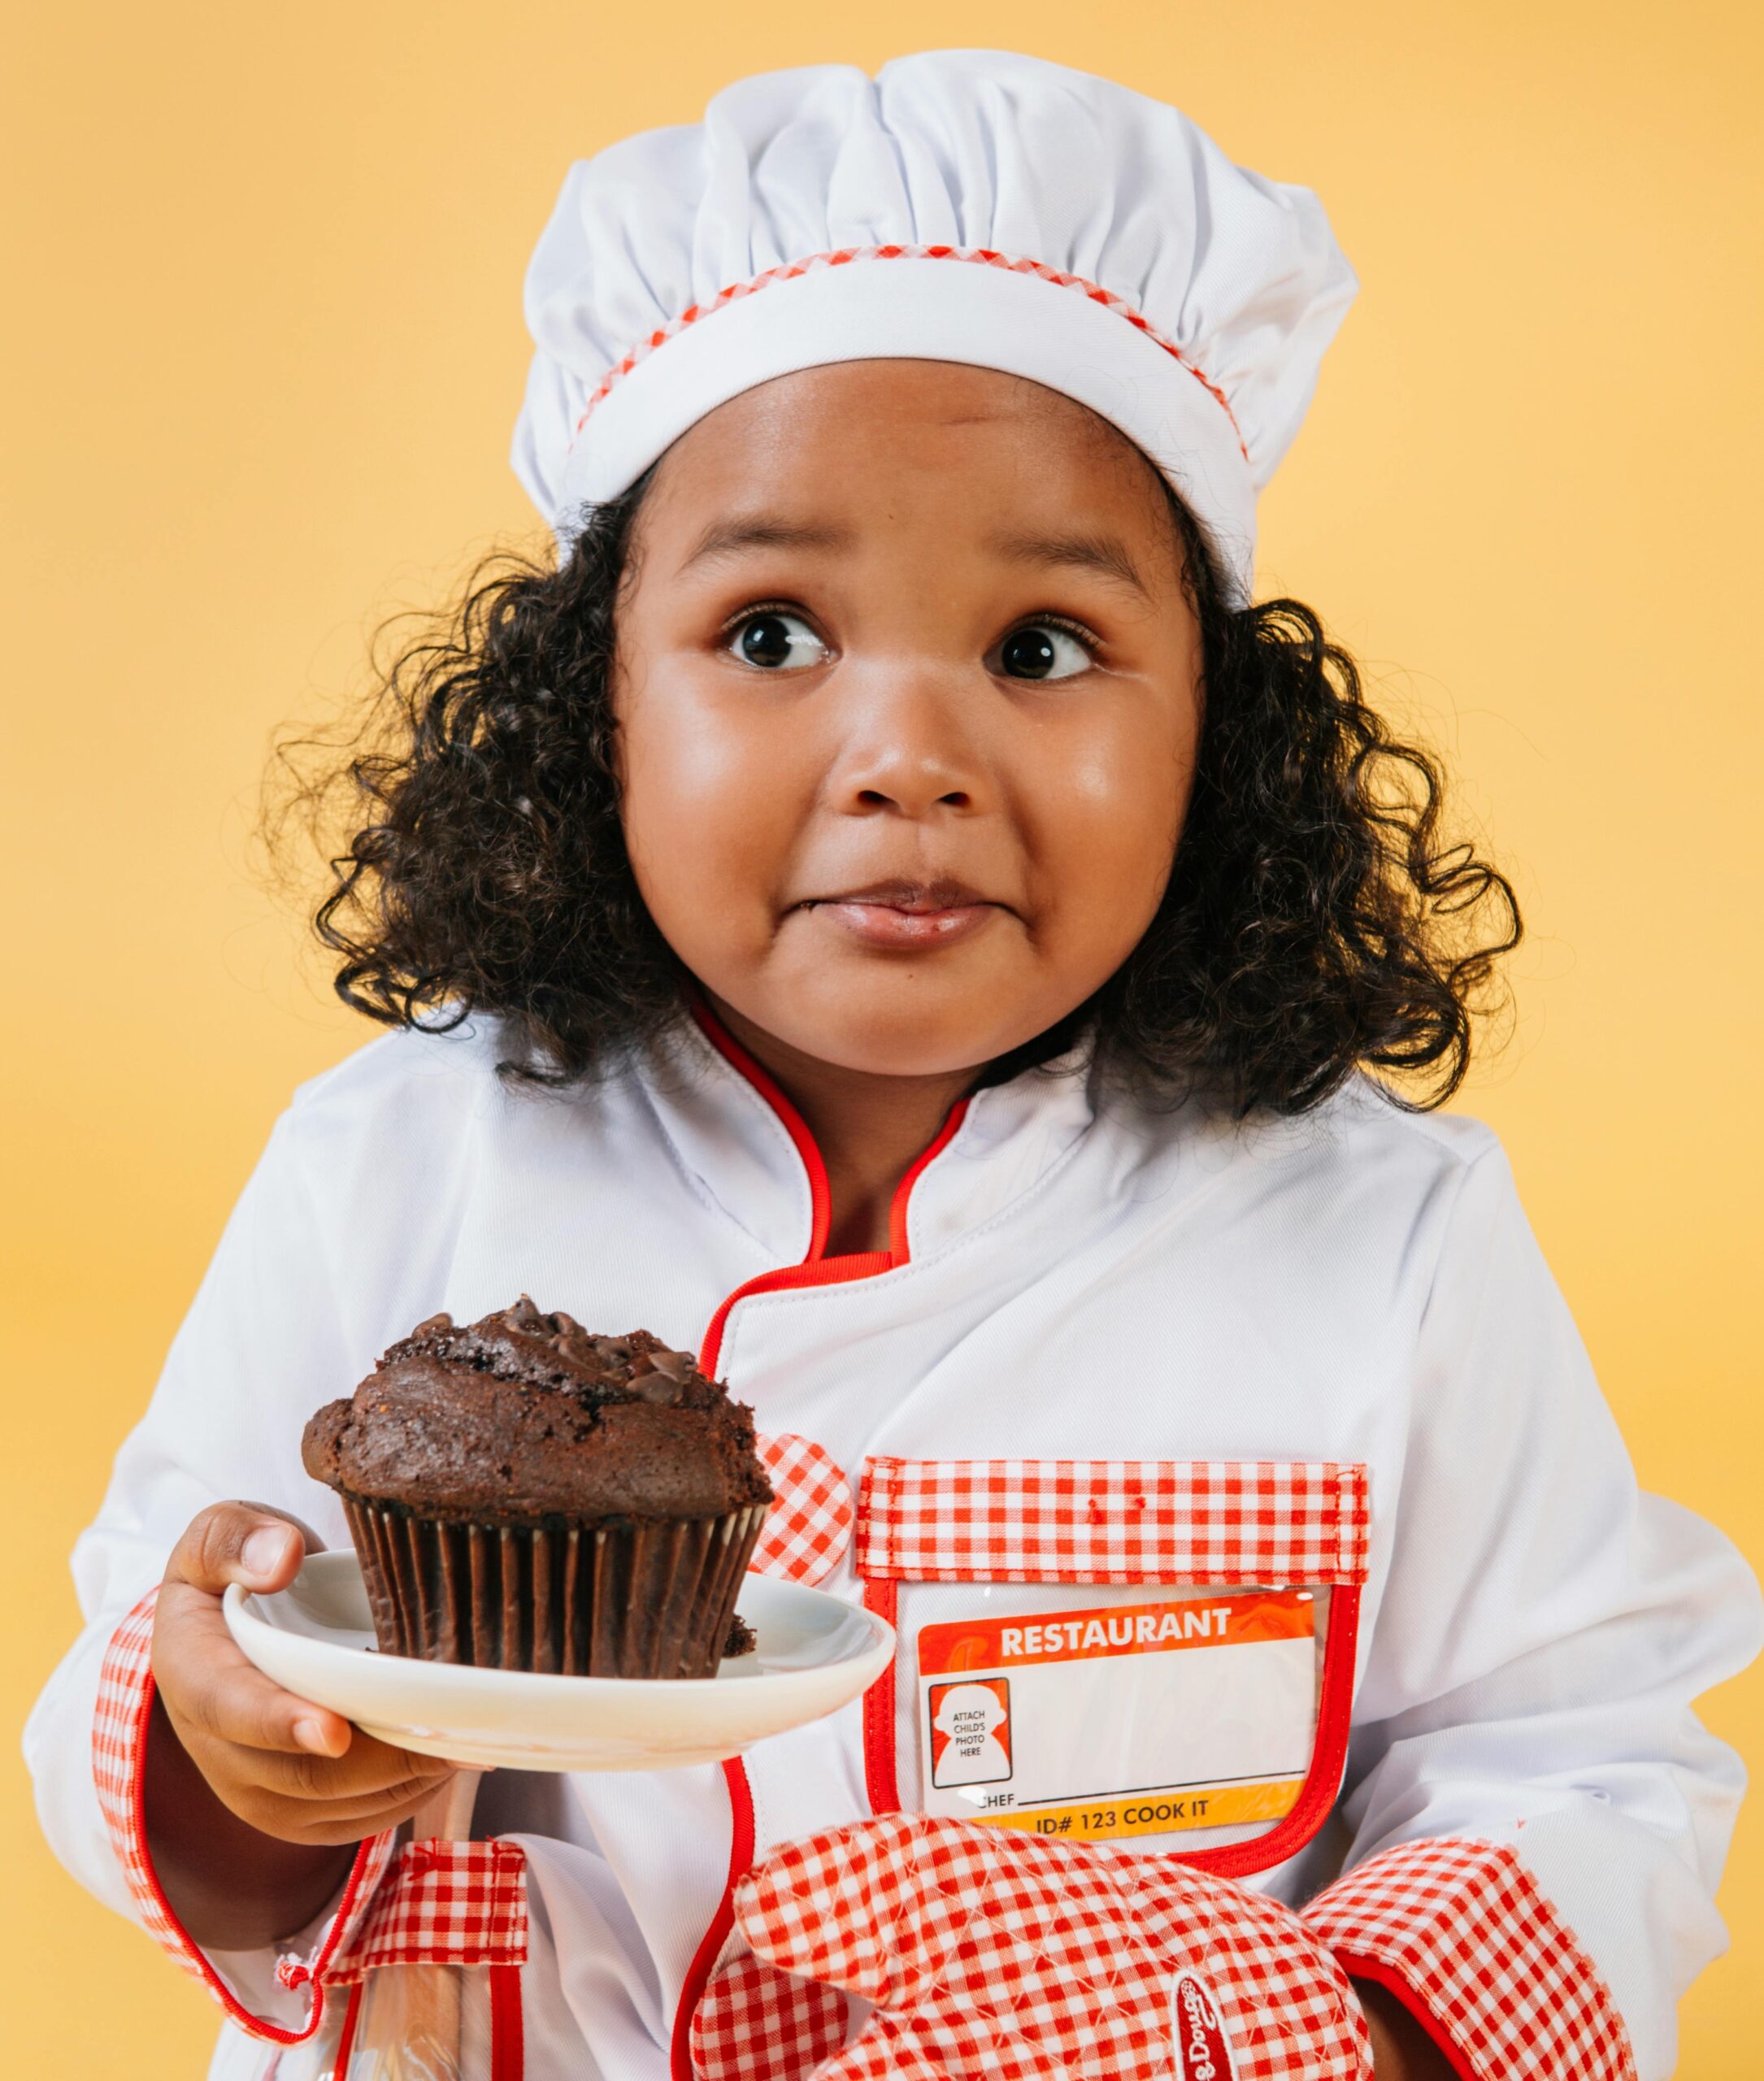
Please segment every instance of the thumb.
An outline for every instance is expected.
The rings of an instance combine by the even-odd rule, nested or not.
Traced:
[[[973,1913],[988,1857],[983,1831],[920,1816],[891,1814],[784,1845],[743,1879],[734,1895],[735,1919],[755,1953],[787,1972],[830,1983],[884,2008],[905,2011],[919,2005],[934,1988],[951,1943]],[[982,1838],[979,1851],[969,1850],[966,1834]]]
[[[272,1507],[244,1501],[211,1505],[193,1519],[179,1540],[167,1563],[165,1579],[217,1597],[233,1582],[255,1592],[269,1592],[285,1588],[296,1575],[306,1553],[322,1550],[322,1543],[298,1519]]]

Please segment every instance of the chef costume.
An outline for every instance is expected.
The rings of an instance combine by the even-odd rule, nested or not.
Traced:
[[[1655,2081],[1674,2066],[1675,2001],[1724,1940],[1713,1902],[1743,1775],[1688,1702],[1749,1660],[1762,1639],[1757,1585],[1728,1542],[1680,1508],[1643,1494],[1491,1132],[1466,1118],[1403,1114],[1361,1078],[1297,1120],[1147,1110],[1074,1051],[959,1103],[896,1192],[886,1251],[830,1257],[828,1179],[809,1130],[771,1078],[702,1010],[601,1082],[539,1097],[499,1081],[497,1025],[383,1037],[299,1091],[246,1188],[73,1568],[88,1624],[33,1714],[26,1742],[49,1840],[83,1884],[153,1933],[225,2010],[214,2074],[307,2081],[335,2066],[354,1988],[389,1959],[467,1957],[498,1975],[496,2081],[734,2081],[842,2061],[840,2074],[1363,2075],[1366,2040],[1349,1975],[1397,1991],[1464,2076]],[[302,1424],[422,1318],[475,1319],[526,1291],[602,1330],[647,1326],[752,1402],[778,1498],[754,1565],[880,1611],[899,1629],[896,1666],[857,1704],[720,1767],[487,1778],[472,1844],[365,1843],[340,1901],[275,1953],[206,1952],[185,1935],[155,1880],[141,1812],[153,1588],[183,1527],[217,1498],[263,1499],[347,1544],[337,1499],[302,1472]],[[1062,67],[991,51],[755,77],[716,97],[702,123],[640,135],[571,167],[526,280],[535,355],[512,459],[567,553],[584,506],[620,492],[705,412],[769,377],[851,357],[928,357],[1010,371],[1077,399],[1127,434],[1193,509],[1240,602],[1250,597],[1255,497],[1293,437],[1355,283],[1313,195],[1237,167],[1175,109]]]

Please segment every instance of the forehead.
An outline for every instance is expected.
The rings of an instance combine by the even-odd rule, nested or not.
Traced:
[[[870,528],[959,528],[964,516],[989,528],[1001,519],[1106,525],[1119,533],[1167,540],[1171,528],[1161,478],[1139,450],[1114,427],[1076,402],[1026,379],[960,363],[889,358],[832,364],[782,376],[738,395],[697,423],[663,457],[645,512],[650,525],[664,530],[700,527],[711,513],[763,510],[855,533]]]

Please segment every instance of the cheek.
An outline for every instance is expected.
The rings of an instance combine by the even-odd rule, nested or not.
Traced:
[[[688,672],[654,671],[619,702],[622,815],[627,845],[640,889],[659,929],[683,959],[697,970],[717,948],[740,948],[770,931],[772,892],[780,884],[803,811],[788,749],[750,714],[732,714],[729,702],[708,700]]]
[[[1149,922],[1167,880],[1192,785],[1196,745],[1194,730],[1188,717],[1160,719],[1156,728],[1129,716],[1124,727],[1075,732],[1051,786],[1038,788],[1038,854],[1068,931],[1103,941],[1123,955]]]

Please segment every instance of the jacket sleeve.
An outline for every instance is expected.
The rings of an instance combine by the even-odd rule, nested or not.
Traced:
[[[340,1512],[303,1474],[298,1445],[306,1416],[356,1375],[339,1331],[332,1267],[285,1119],[235,1209],[144,1417],[122,1447],[98,1518],[76,1544],[72,1568],[85,1627],[38,1699],[24,1736],[41,1824],[53,1849],[73,1876],[102,1901],[146,1928],[245,2031],[276,2042],[300,2042],[319,2026],[324,1966],[363,1914],[389,1857],[390,1834],[364,1842],[334,1909],[276,1951],[206,1953],[185,1935],[155,1878],[141,1812],[141,1770],[154,1715],[150,1658],[154,1595],[172,1547],[195,1514],[217,1500],[245,1497],[292,1511],[333,1544],[343,1536]]]
[[[1468,1165],[1450,1218],[1425,1317],[1387,1583],[1360,1682],[1344,1814],[1353,1833],[1345,1875],[1310,1903],[1304,1918],[1353,1973],[1391,1986],[1422,2019],[1462,2076],[1572,2074],[1584,2081],[1662,2081],[1675,2066],[1675,2004],[1691,1980],[1726,1944],[1713,1900],[1745,1778],[1736,1756],[1703,1728],[1690,1707],[1697,1695],[1745,1666],[1764,1639],[1757,1582],[1731,1544],[1688,1511],[1640,1492],[1572,1321],[1524,1219],[1504,1154],[1492,1145]]]

